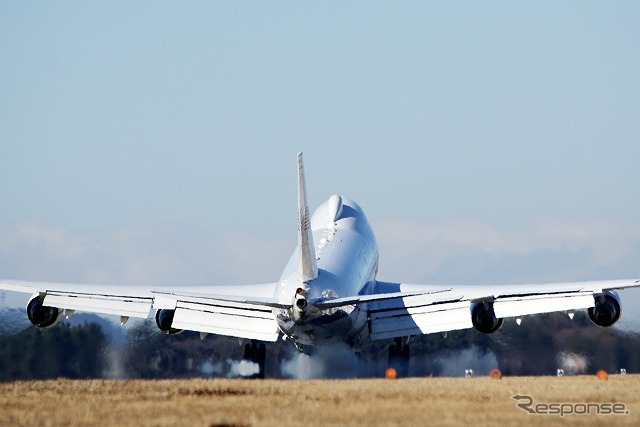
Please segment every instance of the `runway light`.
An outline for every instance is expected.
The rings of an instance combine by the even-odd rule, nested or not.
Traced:
[[[397,373],[395,369],[391,367],[386,370],[385,375],[386,379],[396,379],[397,377]]]
[[[608,375],[606,371],[602,370],[600,370],[596,373],[596,377],[601,380],[606,380],[608,379]]]
[[[501,379],[502,377],[501,371],[500,370],[496,368],[491,371],[489,375],[491,379]]]

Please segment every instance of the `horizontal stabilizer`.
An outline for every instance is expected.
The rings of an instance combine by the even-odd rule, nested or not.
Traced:
[[[194,301],[199,300],[223,303],[238,304],[244,304],[250,306],[261,306],[269,308],[276,308],[287,309],[292,307],[292,304],[284,304],[273,298],[263,298],[238,296],[216,295],[191,292],[168,292],[154,291],[155,298],[154,305],[154,309],[169,308],[173,307],[164,307],[158,302],[160,299]]]
[[[323,300],[309,301],[310,304],[320,309],[329,309],[343,306],[363,303],[393,300],[422,295],[431,295],[450,291],[452,289],[448,288],[446,289],[441,289],[426,291],[404,292],[385,293],[366,295],[361,295],[350,297],[339,298]]]

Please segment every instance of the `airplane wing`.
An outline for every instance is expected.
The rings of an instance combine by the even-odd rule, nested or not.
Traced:
[[[275,288],[275,283],[231,286],[190,286],[169,288],[165,287],[116,286],[49,282],[36,282],[5,280],[0,280],[0,289],[31,294],[32,298],[40,297],[43,306],[57,308],[60,314],[70,316],[75,310],[121,316],[122,325],[130,318],[146,318],[153,312],[165,311],[172,314],[172,319],[165,331],[188,330],[275,342],[279,335],[279,329],[272,313],[273,308],[290,308],[271,297]]]
[[[628,280],[617,280],[526,285],[466,286],[453,286],[449,287],[383,282],[377,282],[373,292],[360,302],[368,302],[371,339],[383,339],[463,329],[474,327],[487,328],[489,333],[497,329],[505,317],[514,317],[519,318],[526,315],[559,311],[568,311],[572,314],[575,309],[592,309],[598,301],[604,301],[606,294],[608,299],[615,299],[614,306],[617,301],[617,312],[611,324],[616,321],[620,313],[620,300],[612,291],[634,287],[640,287],[640,280],[630,279]],[[487,326],[480,325],[474,317],[478,306],[487,309],[494,322]]]

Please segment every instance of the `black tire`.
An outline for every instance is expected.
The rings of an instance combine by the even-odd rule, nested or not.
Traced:
[[[266,345],[261,343],[258,349],[256,357],[259,368],[258,378],[265,378],[265,373],[266,351]]]
[[[400,355],[398,349],[396,345],[392,345],[389,347],[388,364],[388,368],[392,368],[395,369],[396,373],[399,373],[400,365]]]
[[[397,357],[397,350],[395,345],[391,345],[389,348],[388,357],[388,363],[389,367],[393,367],[392,365],[395,361]]]
[[[408,377],[409,370],[410,354],[411,354],[409,345],[405,345],[401,352],[401,372],[399,372],[400,376],[405,378]]]

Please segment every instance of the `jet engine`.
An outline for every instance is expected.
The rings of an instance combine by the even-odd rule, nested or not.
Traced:
[[[55,307],[51,307],[43,306],[42,298],[39,294],[35,294],[28,302],[26,310],[29,321],[35,326],[41,328],[48,328],[54,326],[61,318],[61,310]]]
[[[155,317],[156,323],[159,329],[166,334],[173,335],[183,331],[179,329],[172,328],[173,318],[174,318],[175,310],[166,309],[162,309],[156,311]]]
[[[588,309],[588,315],[592,322],[598,326],[607,327],[612,325],[619,319],[621,312],[620,298],[616,291],[605,291],[602,295],[595,296],[595,306]]]
[[[481,302],[472,307],[472,322],[474,327],[481,332],[486,333],[492,333],[498,330],[501,326],[503,322],[503,318],[496,318],[493,308],[493,302]]]

